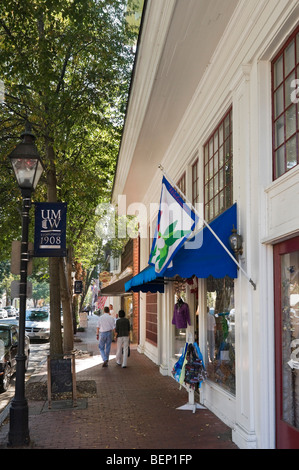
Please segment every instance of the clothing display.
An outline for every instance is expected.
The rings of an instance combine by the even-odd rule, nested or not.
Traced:
[[[187,361],[185,365],[185,375],[184,382],[193,386],[199,386],[200,388],[202,382],[206,379],[207,375],[205,370],[202,356],[199,349],[197,350],[195,346],[199,347],[195,343],[189,345],[187,351],[186,357]]]
[[[172,323],[173,324],[179,329],[183,328],[187,328],[187,324],[191,325],[189,307],[187,303],[186,303],[181,299],[179,299],[175,305],[174,308]]]
[[[194,388],[197,387],[201,387],[201,383],[207,378],[207,374],[205,368],[202,354],[199,347],[196,342],[192,344],[186,343],[182,354],[180,358],[174,366],[172,374],[176,381],[182,384],[185,383],[189,385]]]

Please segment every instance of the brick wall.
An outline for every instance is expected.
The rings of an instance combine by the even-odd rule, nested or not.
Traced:
[[[157,345],[157,293],[147,293],[146,296],[146,340],[152,343],[152,344]]]
[[[133,324],[132,341],[135,343],[139,343],[139,293],[133,293]],[[133,241],[133,276],[134,276],[139,273],[140,269],[139,256],[139,238],[134,238]]]

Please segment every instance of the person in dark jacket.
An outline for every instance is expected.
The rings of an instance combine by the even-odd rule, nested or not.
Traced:
[[[126,369],[127,363],[128,352],[129,344],[129,340],[130,324],[129,320],[125,317],[125,313],[123,309],[118,312],[118,318],[116,322],[115,332],[117,337],[117,346],[116,361],[117,365],[121,366]]]

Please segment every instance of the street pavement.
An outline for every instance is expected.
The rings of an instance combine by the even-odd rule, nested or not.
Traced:
[[[198,409],[194,411],[177,409],[188,402],[188,394],[173,378],[162,376],[157,365],[144,355],[139,353],[132,344],[127,368],[118,367],[115,360],[116,343],[112,343],[109,366],[103,369],[96,339],[97,316],[91,315],[88,319],[88,325],[84,332],[78,332],[75,337],[76,361],[76,380],[78,390],[80,383],[90,384],[92,392],[81,396],[78,392],[76,407],[71,399],[52,400],[51,409],[46,398],[28,399],[30,444],[25,449],[102,449],[106,459],[115,459],[104,463],[127,463],[123,460],[114,461],[124,455],[125,449],[135,453],[157,449],[165,454],[171,450],[177,455],[186,455],[201,449],[238,449],[231,439],[231,430],[210,411],[206,409]],[[45,362],[41,367],[37,368],[29,378],[28,384],[47,384],[47,366]],[[9,414],[0,427],[0,448],[10,450],[8,444]],[[184,461],[176,462],[171,463],[189,463]],[[152,463],[170,463],[153,461]]]

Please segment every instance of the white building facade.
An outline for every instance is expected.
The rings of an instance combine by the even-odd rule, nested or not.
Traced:
[[[148,231],[156,217],[149,205],[159,202],[162,176],[159,167],[160,163],[190,202],[202,207],[205,218],[210,224],[235,203],[237,208],[237,229],[243,240],[243,250],[238,259],[243,269],[256,284],[256,289],[239,269],[236,279],[197,278],[173,280],[164,284],[164,293],[139,292],[140,319],[139,349],[159,365],[162,374],[170,376],[185,341],[197,339],[208,371],[208,380],[201,386],[200,401],[231,427],[233,440],[241,449],[299,448],[299,360],[296,352],[299,346],[299,242],[299,54],[299,5],[297,0],[147,0],[145,6],[124,131],[114,184],[113,200],[117,205],[119,196],[125,196],[127,213],[134,213],[138,202],[146,208]],[[189,305],[190,323],[182,330],[172,323],[174,306],[179,296]],[[151,242],[149,232],[140,235],[140,269],[147,268]]]

